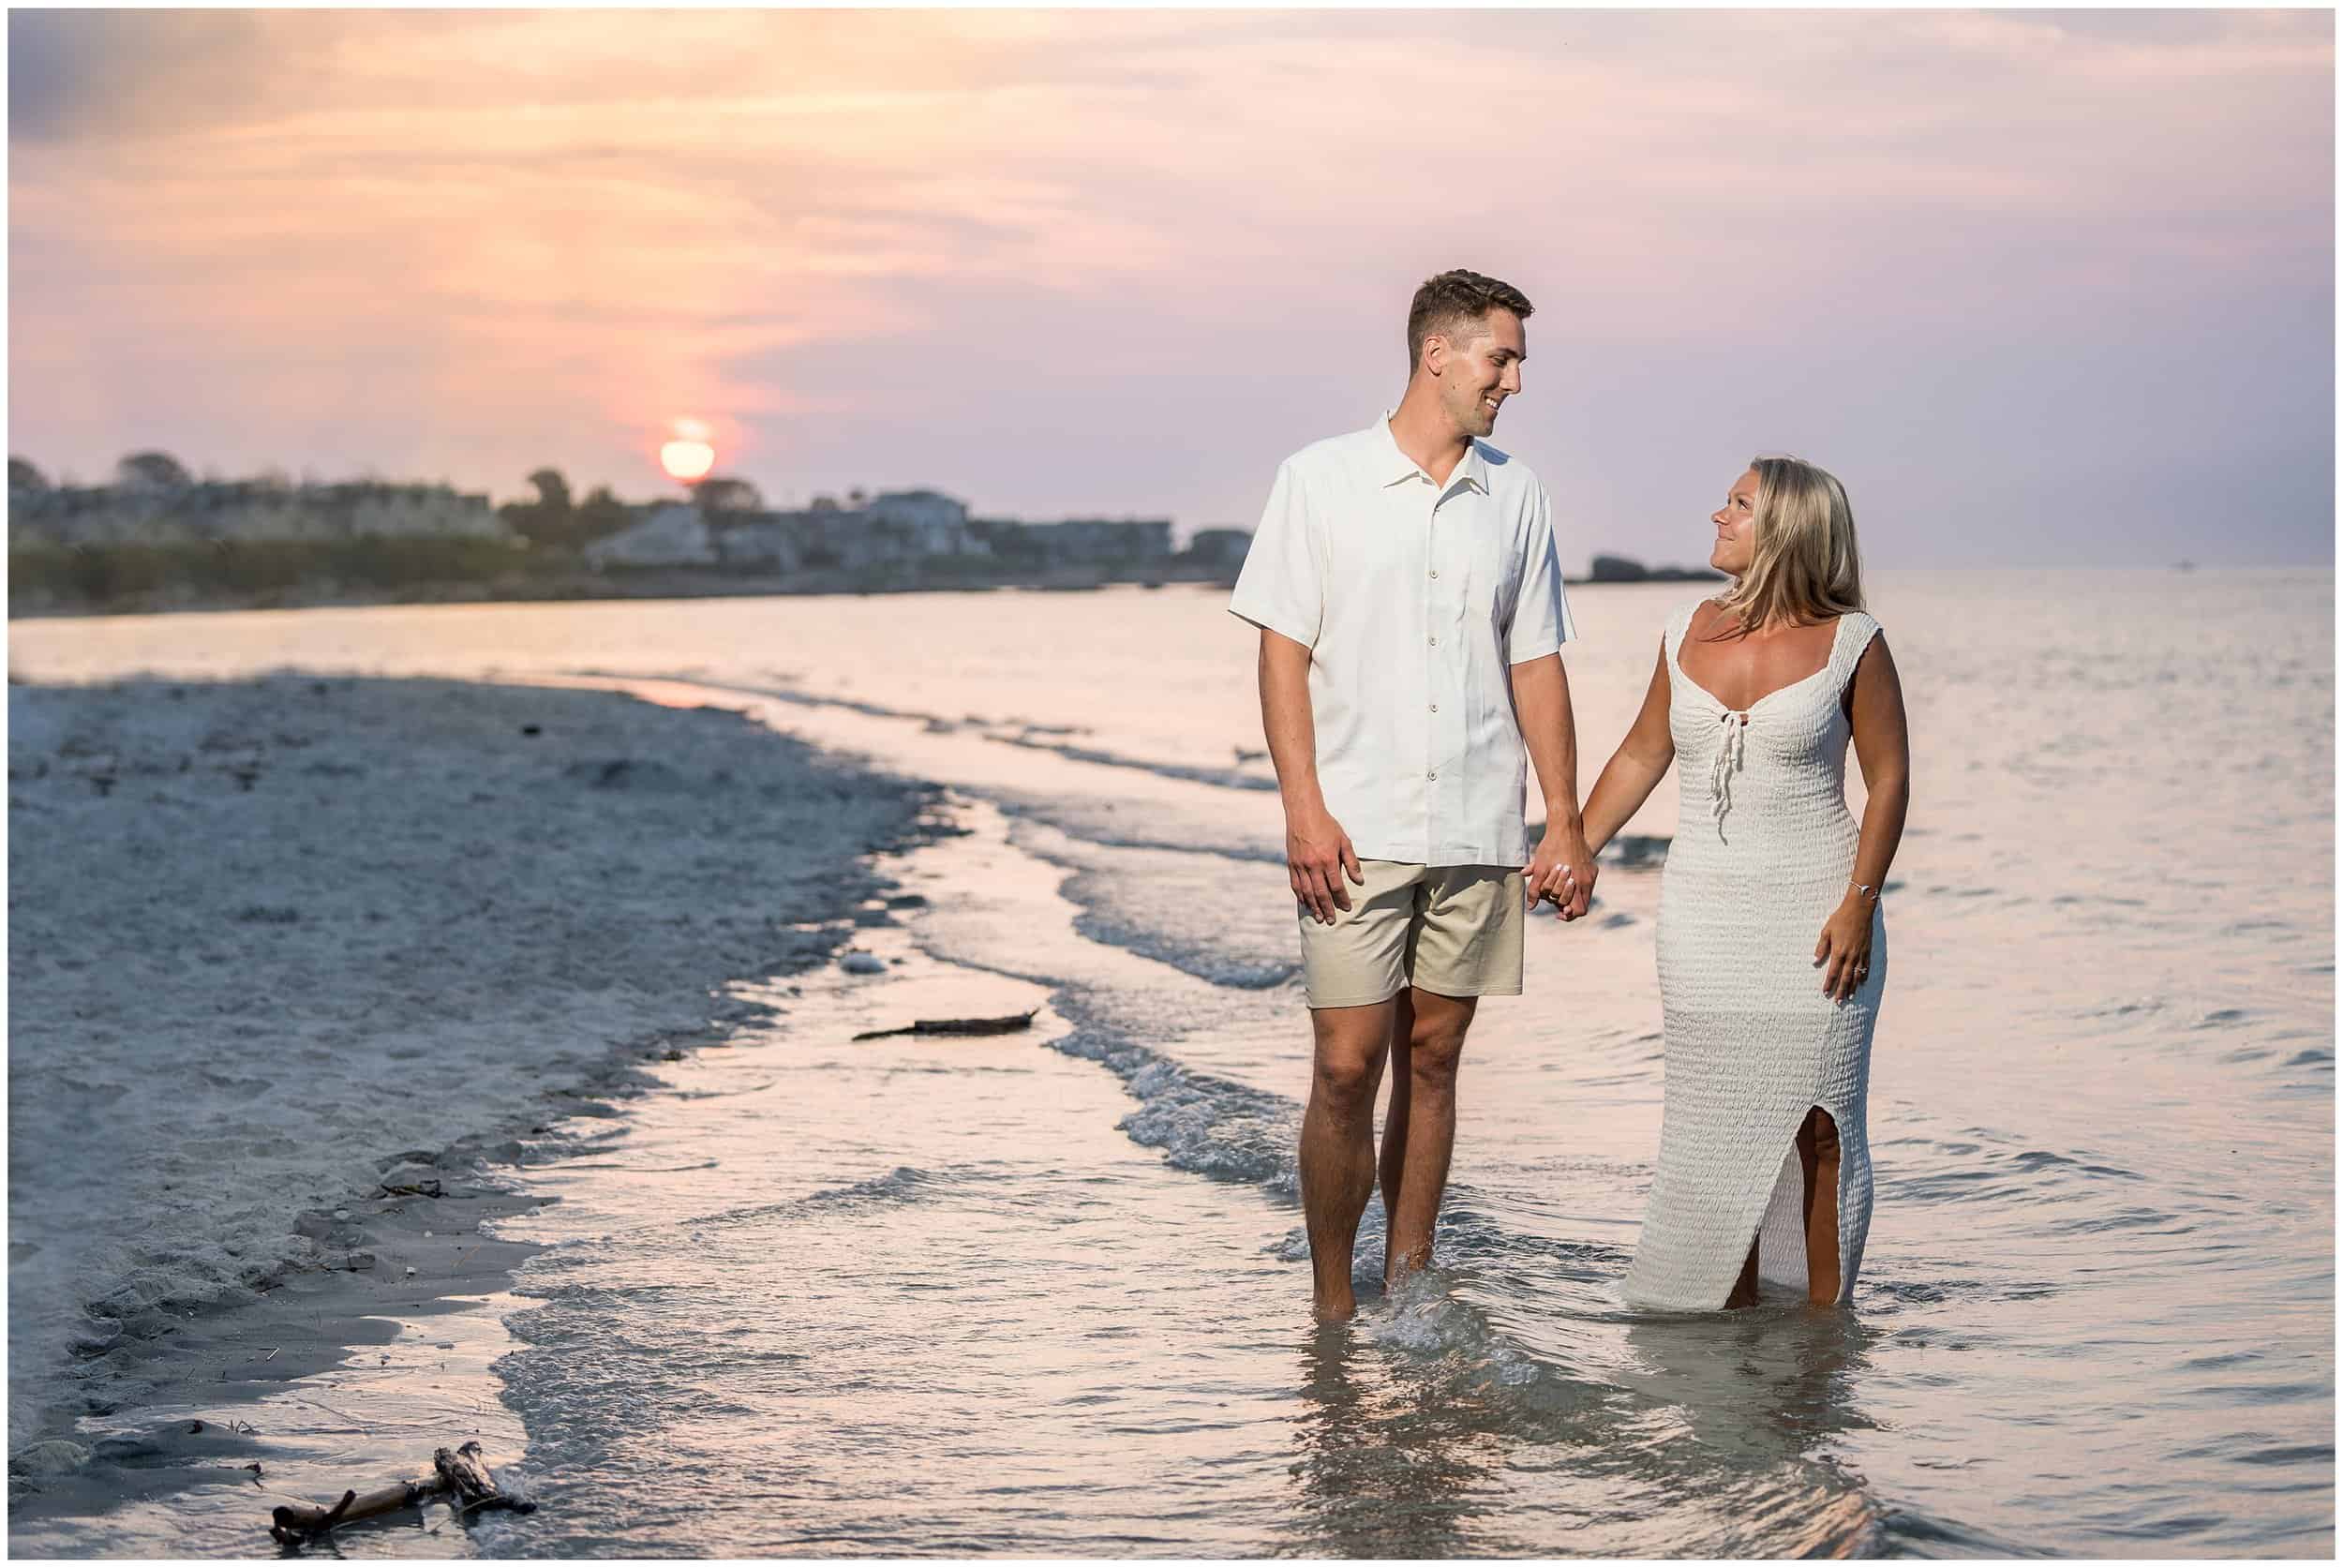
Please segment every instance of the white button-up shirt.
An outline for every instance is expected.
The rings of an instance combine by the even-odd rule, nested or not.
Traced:
[[[1316,442],[1282,463],[1231,598],[1232,614],[1311,649],[1309,685],[1319,782],[1327,805],[1361,857],[1428,865],[1510,865],[1524,863],[1526,755],[1512,701],[1508,666],[1555,652],[1574,633],[1560,580],[1547,494],[1521,462],[1476,441],[1442,486],[1399,449],[1384,417],[1365,430]]]

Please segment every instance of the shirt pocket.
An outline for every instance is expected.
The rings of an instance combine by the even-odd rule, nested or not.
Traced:
[[[1474,540],[1469,558],[1466,600],[1468,622],[1501,631],[1510,626],[1520,590],[1523,571],[1518,553],[1493,529]]]

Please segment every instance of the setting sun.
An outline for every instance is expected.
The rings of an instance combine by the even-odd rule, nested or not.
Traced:
[[[674,426],[675,436],[661,446],[659,456],[664,471],[673,479],[688,484],[705,477],[713,467],[715,452],[708,441],[709,428],[698,421],[678,420]]]

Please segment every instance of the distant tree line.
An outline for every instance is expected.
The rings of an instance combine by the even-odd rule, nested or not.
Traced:
[[[531,472],[526,481],[536,493],[533,500],[509,502],[497,508],[497,515],[530,544],[575,547],[616,532],[635,519],[636,509],[619,499],[608,485],[597,486],[579,502],[561,470],[547,466]],[[139,493],[166,494],[190,489],[199,482],[181,461],[167,452],[152,450],[130,453],[116,463],[112,480],[116,488]],[[759,510],[764,504],[754,485],[742,479],[712,475],[698,486],[700,504],[712,510]],[[43,471],[28,458],[14,454],[8,457],[8,488],[11,495],[42,496],[56,488]],[[274,470],[261,479],[291,489],[291,480]]]
[[[432,585],[486,581],[531,570],[532,562],[503,541],[455,535],[363,536],[338,540],[221,540],[194,544],[116,545],[10,550],[8,586],[10,600],[82,602],[96,605],[127,598],[187,590],[205,595],[266,595],[299,589],[332,592],[339,589],[402,590]]]
[[[114,484],[124,489],[146,492],[169,492],[191,487],[197,481],[172,455],[158,451],[144,451],[128,454],[115,464]],[[39,468],[28,459],[12,454],[8,459],[8,489],[10,494],[46,495],[55,488]]]
[[[529,548],[516,552],[508,540],[423,533],[326,539],[256,538],[54,544],[22,529],[10,529],[9,599],[19,605],[78,604],[95,606],[182,595],[271,600],[298,591],[406,590],[521,578],[554,580],[578,569],[578,551],[634,524],[647,508],[623,501],[605,485],[578,500],[562,471],[548,465],[527,475],[534,497],[496,506],[495,514]],[[110,476],[112,488],[128,495],[172,500],[197,489],[199,479],[171,453],[143,449],[120,458]],[[766,503],[754,484],[721,473],[698,482],[692,494],[705,514],[741,515],[763,511]],[[30,458],[10,455],[7,487],[13,503],[38,506],[61,488]],[[295,490],[291,478],[276,470],[257,478],[262,487]]]
[[[574,547],[628,526],[636,515],[604,486],[575,505],[563,475],[549,467],[530,476],[537,500],[497,509],[503,521],[533,548],[516,551],[512,538],[429,532],[368,533],[341,538],[235,537],[52,543],[35,530],[10,527],[8,595],[12,605],[86,605],[95,606],[178,596],[268,600],[297,593],[415,590],[560,575],[576,569]],[[167,506],[199,489],[198,479],[174,455],[152,450],[129,453],[113,467],[112,488],[129,495],[160,498]],[[7,464],[10,504],[37,506],[60,488],[30,459],[12,454]],[[243,485],[292,492],[297,488],[288,475],[273,470]]]

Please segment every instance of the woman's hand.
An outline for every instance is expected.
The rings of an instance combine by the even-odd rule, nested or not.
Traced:
[[[1557,915],[1566,922],[1586,915],[1598,874],[1583,828],[1549,826],[1530,863],[1523,868],[1527,903],[1530,910],[1549,898],[1557,905]]]
[[[1842,1003],[1860,989],[1869,973],[1873,937],[1873,903],[1851,889],[1825,923],[1815,949],[1814,963],[1824,969],[1824,993]]]

